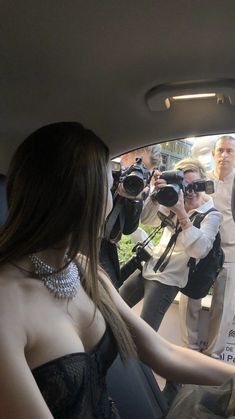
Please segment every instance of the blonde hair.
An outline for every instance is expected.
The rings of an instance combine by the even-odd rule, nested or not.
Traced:
[[[199,173],[201,179],[206,179],[206,172],[205,168],[202,164],[198,159],[187,158],[180,161],[176,164],[174,168],[177,170],[177,169],[181,169],[185,172],[184,173],[190,172]]]

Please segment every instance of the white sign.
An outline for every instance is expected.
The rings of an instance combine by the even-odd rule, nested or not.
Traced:
[[[226,362],[235,364],[235,318],[228,334],[227,343],[224,351],[221,355],[220,358]]]

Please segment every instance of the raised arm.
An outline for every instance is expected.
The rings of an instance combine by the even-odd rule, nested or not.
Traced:
[[[183,383],[189,383],[209,385],[219,385],[232,375],[235,374],[235,366],[229,365],[221,361],[216,360],[199,353],[195,351],[172,344],[163,338],[156,332],[132,310],[128,307],[114,288],[110,284],[110,289],[111,295],[121,315],[128,325],[136,344],[139,357],[142,361],[154,370],[158,374],[168,379]]]
[[[179,237],[179,239],[184,247],[186,252],[188,256],[200,259],[204,257],[208,254],[212,247],[217,233],[218,233],[219,229],[222,219],[221,213],[217,211],[213,211],[206,216],[201,223],[200,229],[196,227],[191,223],[188,228],[183,230]]]
[[[144,204],[143,209],[141,215],[141,221],[143,224],[156,225],[156,226],[160,224],[160,220],[158,216],[159,206],[160,205],[156,202],[154,203],[151,198],[151,196],[149,196],[146,200]]]
[[[156,199],[152,199],[152,194],[153,194],[161,188],[166,186],[167,184],[165,180],[160,178],[161,172],[160,172],[156,170],[153,177],[154,181],[154,188],[152,192],[145,201],[143,209],[141,215],[141,221],[143,224],[147,224],[155,226],[157,226],[161,224],[161,220],[158,215],[158,211],[160,210],[164,215],[168,216],[170,212],[168,208],[163,206],[158,203]]]

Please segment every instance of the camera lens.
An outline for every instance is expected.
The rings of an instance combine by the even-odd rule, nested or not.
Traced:
[[[131,196],[137,196],[143,190],[144,186],[144,182],[142,177],[140,177],[140,175],[133,174],[129,174],[124,180],[123,182],[123,186],[127,194]]]
[[[156,192],[151,195],[151,198],[157,200],[159,204],[169,207],[174,206],[178,201],[178,197],[180,189],[180,186],[178,185],[165,185],[167,186],[163,188]]]

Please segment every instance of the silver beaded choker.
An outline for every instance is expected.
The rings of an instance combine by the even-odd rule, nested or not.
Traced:
[[[66,267],[62,270],[59,271],[53,267],[45,263],[39,258],[34,254],[29,256],[34,266],[34,271],[40,280],[42,280],[47,289],[51,292],[58,298],[66,298],[70,299],[76,296],[80,285],[80,277],[77,265],[73,261]]]

